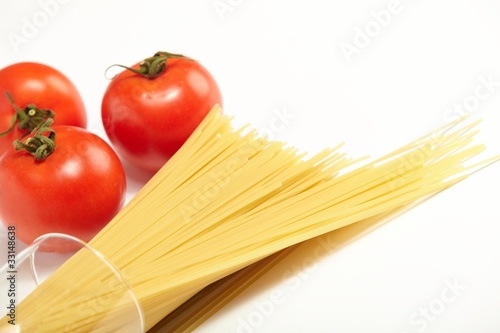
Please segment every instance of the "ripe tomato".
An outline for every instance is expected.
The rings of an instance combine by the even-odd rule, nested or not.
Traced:
[[[140,74],[129,70],[125,70],[112,79],[103,97],[102,104],[102,119],[106,133],[117,152],[133,165],[141,169],[151,172],[156,172],[165,164],[187,139],[215,104],[223,105],[219,88],[211,74],[197,61],[178,55],[173,55],[168,53],[158,52],[155,56],[135,65],[131,68],[144,74]],[[162,67],[160,60],[165,60],[167,65]]]
[[[66,233],[87,242],[108,223],[121,208],[124,202],[126,187],[125,172],[117,155],[104,140],[82,128],[62,125],[52,127],[56,133],[55,148],[52,154],[39,162],[27,151],[9,150],[0,157],[0,218],[5,226],[15,226],[18,239],[27,244],[32,243],[38,236],[52,232]],[[57,243],[40,250],[55,252],[66,252],[74,249],[62,243]]]
[[[74,84],[63,74],[57,70],[44,64],[29,62],[21,62],[6,67],[0,70],[0,132],[5,132],[10,128],[12,117],[17,113],[6,95],[8,92],[12,97],[14,102],[19,108],[24,110],[28,105],[32,104],[39,109],[52,110],[55,114],[54,120],[56,125],[70,125],[85,128],[88,123],[83,101]],[[34,124],[31,128],[19,129],[17,125],[7,134],[0,138],[0,154],[12,148],[13,141],[30,132],[38,124]]]

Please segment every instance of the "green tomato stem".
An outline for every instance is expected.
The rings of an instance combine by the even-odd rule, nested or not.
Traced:
[[[40,161],[46,159],[55,149],[55,138],[56,134],[54,130],[50,127],[53,123],[53,119],[49,118],[44,121],[37,126],[32,132],[33,136],[27,139],[23,142],[18,140],[14,141],[14,148],[19,151],[20,150],[26,150],[34,156],[36,160]],[[48,136],[42,135],[47,132],[49,132]]]
[[[41,109],[37,108],[34,104],[29,104],[23,110],[15,104],[13,98],[9,92],[4,92],[9,100],[9,101],[16,112],[11,119],[11,122],[8,130],[0,133],[0,137],[5,135],[11,132],[14,128],[17,122],[19,129],[27,131],[26,135],[27,134],[34,130],[40,124],[44,121],[49,118],[54,118],[55,114],[52,110],[46,109]]]
[[[153,56],[145,59],[139,63],[139,68],[137,69],[118,64],[113,65],[107,68],[106,72],[111,68],[116,66],[124,68],[132,72],[143,76],[148,79],[153,79],[157,77],[165,71],[167,59],[174,58],[191,59],[183,55],[160,51]]]

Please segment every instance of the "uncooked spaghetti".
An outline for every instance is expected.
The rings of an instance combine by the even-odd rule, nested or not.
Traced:
[[[458,122],[452,123],[381,158],[364,164],[350,159],[340,152],[341,145],[310,157],[283,143],[259,138],[256,132],[246,128],[236,129],[231,128],[231,118],[222,114],[220,108],[215,107],[175,156],[157,173],[131,201],[89,244],[104,255],[121,271],[140,303],[145,314],[146,330],[150,328],[206,286],[283,249],[345,226],[407,205],[420,198],[439,192],[466,177],[469,171],[465,163],[485,149],[483,145],[472,145],[475,124],[454,129]],[[30,313],[19,320],[22,329],[31,332],[63,332],[71,325],[71,332],[106,332],[113,323],[115,332],[118,317],[124,331],[128,324],[121,299],[108,282],[110,277],[92,265],[93,259],[85,252],[78,252],[18,305],[18,313]],[[66,285],[65,278],[78,275],[79,285]],[[96,295],[105,300],[96,303]]]

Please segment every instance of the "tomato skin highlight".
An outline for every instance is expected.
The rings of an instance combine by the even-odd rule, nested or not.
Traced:
[[[215,104],[222,105],[222,97],[218,86],[211,74],[197,61],[185,58],[169,58],[164,72],[155,78],[149,79],[125,69],[111,81],[103,97],[102,106],[102,120],[107,135],[113,146],[121,156],[132,165],[149,172],[155,173],[171,158],[187,139]],[[138,63],[131,68],[139,68]]]
[[[16,105],[23,109],[29,104],[33,104],[37,107],[43,109],[49,109],[55,112],[55,125],[68,125],[86,128],[87,124],[87,117],[84,103],[75,85],[62,73],[54,68],[41,63],[29,62],[19,62],[0,69],[0,132],[4,132],[8,129],[15,111],[7,97],[6,92],[11,94]],[[20,130],[17,126],[8,134],[0,138],[0,154],[12,148],[12,142],[28,132]]]
[[[56,133],[56,147],[53,153],[44,160],[37,162],[29,152],[10,150],[0,157],[0,219],[5,226],[15,226],[18,239],[27,244],[31,244],[36,238],[46,233],[55,232],[69,234],[87,242],[113,218],[123,206],[126,192],[126,183],[125,172],[117,155],[107,143],[96,135],[78,127],[68,126],[52,126]],[[43,248],[42,251],[65,252],[74,249],[55,244],[52,248]]]

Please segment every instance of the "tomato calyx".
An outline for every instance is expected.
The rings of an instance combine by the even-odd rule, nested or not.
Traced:
[[[23,142],[18,140],[14,141],[14,148],[19,151],[20,150],[26,150],[34,156],[36,160],[41,161],[48,157],[54,150],[56,146],[55,143],[55,138],[56,134],[54,130],[50,127],[53,123],[53,119],[49,118],[43,122],[38,125],[32,132],[33,136],[27,139]],[[42,135],[47,132],[49,132],[48,136]]]
[[[10,93],[6,91],[6,95],[9,101],[16,112],[11,119],[11,122],[8,130],[0,133],[0,137],[6,135],[12,131],[17,123],[19,130],[27,130],[26,134],[30,133],[36,128],[44,121],[55,117],[55,113],[51,110],[47,109],[41,109],[37,107],[33,104],[28,105],[23,109],[16,105]]]
[[[191,59],[183,55],[171,53],[162,51],[159,51],[153,56],[145,59],[139,63],[139,68],[137,69],[118,64],[113,65],[109,67],[106,71],[115,66],[121,67],[140,75],[148,79],[153,79],[157,77],[166,70],[167,63],[166,65],[167,59],[174,58]]]

